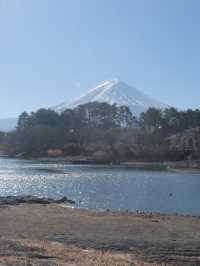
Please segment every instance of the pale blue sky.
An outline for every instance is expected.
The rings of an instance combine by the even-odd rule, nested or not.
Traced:
[[[33,110],[42,106],[47,107],[76,97],[100,82],[112,78],[118,78],[136,87],[151,96],[168,104],[177,106],[181,108],[200,108],[200,0],[81,0],[0,0],[0,117],[15,116],[24,110]]]

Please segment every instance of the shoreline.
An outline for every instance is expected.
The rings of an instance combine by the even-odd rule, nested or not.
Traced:
[[[82,165],[113,166],[125,167],[134,169],[151,170],[159,170],[180,171],[200,171],[200,160],[193,160],[171,161],[128,161],[112,160],[108,161],[100,160],[102,161],[91,159],[86,158],[88,157],[81,156],[75,157],[71,156],[61,157],[23,157],[11,156],[5,155],[7,156],[0,157],[0,158],[11,159],[17,159],[21,160],[22,159],[30,161],[28,160],[34,160],[42,162],[53,162],[64,163],[72,165]]]
[[[23,204],[30,205],[36,205],[40,205],[44,206],[47,205],[56,204],[61,207],[69,209],[71,209],[79,211],[84,211],[89,213],[91,212],[103,214],[110,214],[115,216],[120,215],[129,215],[145,217],[162,216],[172,216],[183,217],[188,218],[186,217],[200,218],[200,214],[196,215],[195,214],[183,213],[173,212],[175,213],[166,212],[148,211],[136,210],[130,211],[132,210],[123,210],[101,209],[94,209],[84,208],[73,206],[77,203],[75,201],[65,196],[59,199],[55,199],[43,197],[39,197],[30,195],[25,195],[23,196],[4,196],[0,197],[0,208],[2,207],[15,206],[19,206]]]
[[[177,212],[170,213],[169,211],[169,213],[153,211],[154,212],[148,211],[144,211],[136,210],[138,211],[125,210],[121,210],[103,209],[95,209],[83,208],[65,204],[60,203],[59,206],[68,209],[68,208],[70,209],[83,211],[90,212],[100,213],[104,214],[109,213],[113,215],[128,215],[148,217],[153,216],[170,216],[174,217],[174,216],[186,218],[188,217],[195,218],[199,218],[200,220],[200,214],[194,215],[196,214],[182,213]]]
[[[102,209],[94,209],[79,207],[75,206],[76,202],[73,200],[65,196],[59,199],[56,199],[44,197],[40,197],[29,195],[18,196],[14,196],[10,195],[12,196],[1,196],[0,199],[0,208],[2,207],[15,206],[24,204],[29,205],[40,205],[44,206],[47,205],[56,204],[61,207],[69,209],[71,209],[79,211],[91,212],[105,214],[109,214],[117,216],[118,215],[130,215],[147,217],[160,216],[170,216],[187,217],[200,218],[200,214],[181,213],[175,212],[174,213],[168,212],[149,211],[135,210],[124,210]]]

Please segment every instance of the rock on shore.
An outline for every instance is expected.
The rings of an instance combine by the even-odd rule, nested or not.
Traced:
[[[34,196],[33,196],[27,195],[29,196],[14,196],[0,197],[0,206],[3,205],[18,205],[23,203],[34,204],[45,204],[60,203],[64,203],[75,204],[75,201],[71,200],[66,197],[64,197],[60,199],[56,200],[51,198],[42,198]]]

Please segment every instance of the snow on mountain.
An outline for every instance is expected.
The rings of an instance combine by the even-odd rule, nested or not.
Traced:
[[[112,80],[106,81],[91,90],[88,91],[85,95],[70,103],[69,102],[65,102],[53,108],[56,111],[61,112],[68,108],[72,109],[78,106],[78,105],[96,101],[99,102],[106,102],[110,104],[116,104],[119,106],[124,105],[128,106],[134,115],[137,116],[142,112],[146,110],[150,107],[162,108],[166,108],[170,106],[168,106],[155,100],[144,94],[138,90],[130,86],[123,82],[116,80]],[[3,119],[0,119],[0,131],[5,131],[5,132],[13,130],[16,128],[18,118],[7,118]]]
[[[111,80],[104,82],[91,90],[88,91],[85,95],[80,97],[74,101],[70,103],[64,103],[55,107],[54,109],[59,112],[61,112],[68,108],[72,109],[76,107],[81,104],[84,104],[90,102],[106,102],[110,104],[115,104],[118,106],[124,105],[128,106],[134,115],[137,116],[142,112],[146,110],[150,107],[163,108],[167,108],[168,106],[144,94],[135,88],[132,87],[123,82],[119,81],[115,79],[116,80]]]

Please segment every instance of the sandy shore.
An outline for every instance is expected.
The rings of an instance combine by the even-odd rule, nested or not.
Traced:
[[[16,206],[1,206],[0,211],[0,265],[111,265],[200,265],[200,217],[168,215],[158,215],[102,212],[104,213],[76,209],[66,208],[57,204],[44,205],[36,204],[21,204]],[[144,262],[147,264],[140,264]]]

